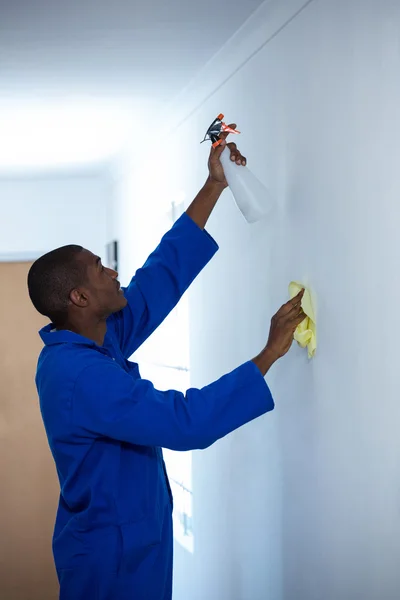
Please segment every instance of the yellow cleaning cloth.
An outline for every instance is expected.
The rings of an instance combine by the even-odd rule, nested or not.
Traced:
[[[296,329],[294,334],[294,338],[302,348],[308,347],[308,357],[312,358],[315,354],[317,346],[316,329],[316,319],[310,291],[303,285],[297,282],[291,282],[289,285],[289,294],[291,299],[297,295],[302,289],[305,289],[301,304],[304,312],[307,316]]]

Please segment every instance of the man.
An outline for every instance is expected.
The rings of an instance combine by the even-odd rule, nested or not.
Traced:
[[[219,158],[226,145],[224,134],[222,146],[211,150],[208,181],[188,209],[164,237],[143,268],[139,269],[126,289],[121,288],[115,271],[102,266],[100,259],[79,246],[67,246],[49,253],[34,263],[28,275],[29,294],[36,309],[53,322],[39,333],[46,344],[39,358],[36,380],[44,424],[57,469],[61,491],[53,541],[53,550],[60,586],[60,600],[170,600],[172,592],[172,499],[162,455],[162,447],[181,451],[206,448],[238,427],[273,409],[274,403],[264,377],[273,363],[290,349],[295,329],[304,318],[300,303],[302,294],[282,307],[272,320],[268,344],[259,355],[205,388],[189,390],[185,395],[176,391],[158,392],[151,383],[140,378],[138,366],[127,360],[162,322],[194,279],[216,252],[218,246],[204,230],[208,217],[227,184]],[[228,144],[231,159],[244,166],[246,161],[234,144]]]

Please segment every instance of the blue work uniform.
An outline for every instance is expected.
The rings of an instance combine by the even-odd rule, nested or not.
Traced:
[[[60,600],[170,600],[172,596],[172,557],[173,553],[172,498],[162,454],[162,447],[180,451],[205,448],[235,429],[272,409],[274,405],[269,389],[257,367],[250,361],[203,389],[191,389],[185,394],[175,391],[158,392],[149,381],[141,379],[137,364],[127,360],[169,314],[187,288],[212,257],[218,248],[213,239],[184,214],[163,238],[160,244],[124,291],[129,305],[108,319],[107,332],[103,346],[70,331],[55,331],[51,324],[39,332],[45,344],[39,359],[36,379],[42,415],[49,443],[56,465],[61,490],[53,540],[53,550],[60,586]]]

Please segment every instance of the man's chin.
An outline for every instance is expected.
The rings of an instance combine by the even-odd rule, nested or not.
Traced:
[[[126,298],[122,292],[120,300],[120,304],[121,306],[119,310],[121,310],[127,306],[128,302]]]

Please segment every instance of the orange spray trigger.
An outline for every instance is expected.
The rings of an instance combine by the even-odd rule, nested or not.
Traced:
[[[240,131],[233,129],[224,123],[222,123],[221,129],[223,132],[227,132],[233,134],[240,134]]]
[[[201,143],[208,140],[211,141],[214,148],[220,144],[220,136],[222,132],[233,134],[239,134],[239,131],[230,127],[223,122],[224,115],[221,112],[216,119],[212,123],[208,129],[206,133],[204,138]]]

